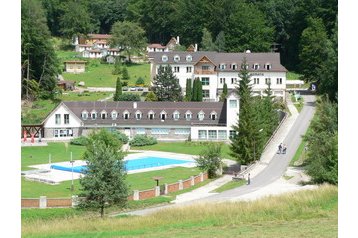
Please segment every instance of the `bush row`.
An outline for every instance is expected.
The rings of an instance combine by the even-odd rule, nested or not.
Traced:
[[[144,135],[137,135],[128,143],[132,146],[139,146],[152,145],[157,143],[157,142],[156,138],[150,136]],[[86,145],[88,140],[87,137],[83,136],[81,136],[76,138],[75,138],[70,141],[70,144],[75,145],[79,145],[84,146]],[[124,133],[117,131],[112,132],[116,135],[116,136],[123,144],[127,144],[129,140],[128,135],[127,137]]]

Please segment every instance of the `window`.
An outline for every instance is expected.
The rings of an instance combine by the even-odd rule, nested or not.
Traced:
[[[230,139],[235,137],[237,134],[235,130],[230,130],[229,135],[229,137]]]
[[[189,62],[193,61],[192,60],[192,56],[191,55],[187,55],[186,57],[186,61]]]
[[[217,131],[215,130],[209,130],[208,133],[208,139],[217,139]]]
[[[231,84],[233,84],[237,83],[237,78],[231,78]]]
[[[207,137],[207,131],[205,130],[199,130],[198,133],[198,138],[201,139],[206,139]]]
[[[209,70],[209,66],[205,65],[203,65],[202,68],[202,70]]]
[[[226,69],[226,64],[221,64],[220,63],[219,68],[222,70]]]
[[[155,119],[154,118],[154,112],[152,111],[151,110],[148,114],[148,118],[151,120]]]
[[[187,121],[191,120],[192,116],[192,114],[189,110],[188,112],[186,112],[185,116],[186,120],[189,120]]]
[[[94,110],[92,113],[91,111],[91,116],[92,120],[95,120],[97,116],[97,114]]]
[[[168,56],[167,55],[163,55],[162,57],[162,61],[165,62],[169,61],[168,60]]]
[[[276,84],[282,84],[282,78],[277,78],[276,80]]]
[[[190,129],[188,128],[178,128],[180,129],[175,129],[175,134],[178,135],[189,135],[190,133]]]
[[[145,128],[136,128],[136,134],[145,134]]]
[[[174,120],[178,120],[180,117],[180,113],[177,111],[176,110],[173,114],[173,118]]]
[[[259,84],[259,78],[253,78],[254,82],[254,84]]]
[[[177,73],[179,72],[180,67],[176,66],[174,68],[174,72]]]
[[[136,114],[136,119],[139,120],[142,118],[142,113],[139,111],[137,111]]]
[[[64,114],[64,124],[69,124],[69,114]]]
[[[191,73],[192,71],[192,67],[190,66],[188,67],[186,67],[186,71],[187,73]]]
[[[113,120],[117,119],[117,112],[115,111],[114,110],[111,114],[111,116]]]
[[[227,131],[225,130],[219,130],[218,133],[218,139],[222,140],[226,140],[227,136]]]
[[[73,130],[71,129],[54,129],[54,137],[72,137],[73,135]]]
[[[202,85],[209,85],[210,83],[210,79],[208,77],[204,77],[202,78],[201,79]]]
[[[83,111],[81,114],[82,119],[87,120],[88,116],[88,112],[87,111]]]
[[[212,112],[210,115],[210,119],[212,120],[216,120],[217,116],[217,113],[216,112]]]
[[[107,117],[107,113],[104,111],[102,111],[101,114],[101,119],[106,119]]]
[[[265,84],[271,84],[271,78],[265,78]]]
[[[203,96],[203,98],[210,98],[210,91],[208,90],[202,90]]]
[[[55,124],[61,124],[61,114],[55,114]]]
[[[238,64],[232,64],[232,69],[235,70],[238,68],[237,65]]]
[[[198,118],[199,120],[203,120],[205,115],[205,113],[201,111],[201,112],[198,113]]]
[[[225,78],[220,78],[220,84],[225,84]]]
[[[129,119],[130,113],[128,111],[124,111],[126,112],[123,112],[123,117],[125,120]]]
[[[271,68],[271,64],[270,63],[266,63],[265,65],[265,69],[268,70],[272,69]]]
[[[175,55],[174,57],[174,61],[177,62],[181,61],[180,60],[180,56],[179,55]]]
[[[259,69],[259,64],[257,63],[254,64],[254,69],[257,70]]]
[[[163,128],[152,128],[151,133],[152,134],[161,135],[165,135],[169,134],[169,129]]]
[[[166,118],[166,112],[161,112],[160,117],[160,118],[163,122]]]
[[[237,108],[237,100],[229,100],[229,107],[232,108]]]

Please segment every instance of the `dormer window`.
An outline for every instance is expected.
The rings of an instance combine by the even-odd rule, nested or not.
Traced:
[[[217,114],[214,110],[212,113],[211,111],[210,118],[212,120],[216,120],[217,118]]]
[[[97,112],[93,110],[92,112],[91,110],[91,116],[92,120],[95,120],[97,117]]]
[[[186,61],[189,62],[193,61],[192,60],[192,56],[191,55],[187,55],[186,57]]]
[[[253,67],[254,67],[254,70],[258,70],[259,68],[259,64],[257,63],[255,63]]]
[[[226,64],[223,64],[223,63],[219,65],[219,68],[222,70],[226,69]]]
[[[163,110],[160,114],[160,118],[162,122],[163,121],[166,119],[167,113],[164,111]]]
[[[149,120],[153,120],[155,115],[156,114],[152,111],[149,111],[148,114],[148,118]]]
[[[198,118],[199,120],[203,120],[205,116],[205,113],[202,111],[201,110],[198,114]]]
[[[117,111],[112,111],[111,114],[111,116],[113,120],[117,119],[117,115],[118,115]]]
[[[82,111],[81,116],[83,120],[87,120],[88,118],[88,112],[86,111]]]
[[[265,65],[265,69],[268,70],[270,70],[272,66],[271,65],[270,63],[266,63]]]
[[[175,120],[179,120],[180,116],[180,113],[177,111],[176,110],[173,114],[173,119]]]
[[[106,119],[107,117],[107,112],[106,111],[102,111],[101,114],[101,119]]]
[[[167,55],[163,55],[162,58],[162,62],[167,62],[168,60],[168,56]]]
[[[192,113],[189,111],[188,110],[185,114],[186,121],[187,119],[188,121],[192,119]]]
[[[130,116],[130,114],[127,110],[123,112],[123,118],[126,120],[128,120]]]
[[[238,66],[237,68],[237,64],[232,64],[232,68],[233,70],[237,70]]]
[[[136,111],[136,115],[135,113],[136,116],[135,116],[137,120],[140,120],[142,117],[142,113],[140,111]]]
[[[180,56],[179,55],[175,55],[173,59],[174,59],[175,62],[179,62],[180,60]]]

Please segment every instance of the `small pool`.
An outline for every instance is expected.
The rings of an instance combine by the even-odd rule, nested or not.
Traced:
[[[187,163],[191,163],[194,161],[185,160],[181,160],[169,158],[166,158],[149,156],[148,157],[144,157],[136,159],[123,161],[125,162],[125,169],[128,171],[141,169],[157,167],[165,166],[170,165],[178,165]],[[54,169],[66,171],[72,171],[72,167],[70,166],[56,165],[52,165],[51,168]],[[79,173],[83,173],[87,168],[87,166],[83,165],[85,166],[74,166],[73,168],[73,172]]]

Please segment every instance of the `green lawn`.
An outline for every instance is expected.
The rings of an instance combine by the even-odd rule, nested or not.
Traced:
[[[246,180],[240,180],[238,181],[231,181],[227,183],[212,191],[213,192],[215,192],[219,193],[223,192],[227,190],[233,189],[241,186],[247,183]]]
[[[299,78],[303,75],[295,72],[290,71],[288,72],[287,73],[287,80],[299,80]]]
[[[334,186],[323,186],[318,189],[272,197],[268,197],[252,202],[243,202],[211,204],[193,204],[192,206],[163,210],[151,215],[141,217],[125,216],[114,218],[96,218],[88,219],[87,217],[75,216],[70,217],[37,221],[23,221],[22,226],[22,237],[49,237],[53,238],[76,237],[263,237],[267,238],[282,237],[292,238],[297,237],[338,237],[338,188]]]
[[[115,66],[112,64],[101,63],[99,59],[83,59],[89,62],[86,65],[86,72],[78,74],[63,72],[62,74],[65,80],[73,80],[77,83],[81,81],[85,82],[85,87],[115,87],[116,81],[118,75],[113,75],[112,72]],[[127,67],[130,78],[128,82],[128,86],[135,86],[136,80],[141,76],[145,81],[145,85],[150,85],[150,64],[131,64],[126,66]],[[71,54],[64,54],[65,59],[68,55],[71,56]]]
[[[211,142],[158,142],[158,144],[153,145],[149,146],[135,147],[131,147],[131,149],[138,150],[145,150],[162,151],[167,152],[180,153],[194,155],[199,155],[201,151],[211,144],[209,143]],[[234,160],[234,158],[230,156],[230,149],[228,144],[223,143],[222,146],[222,153],[224,158]]]

